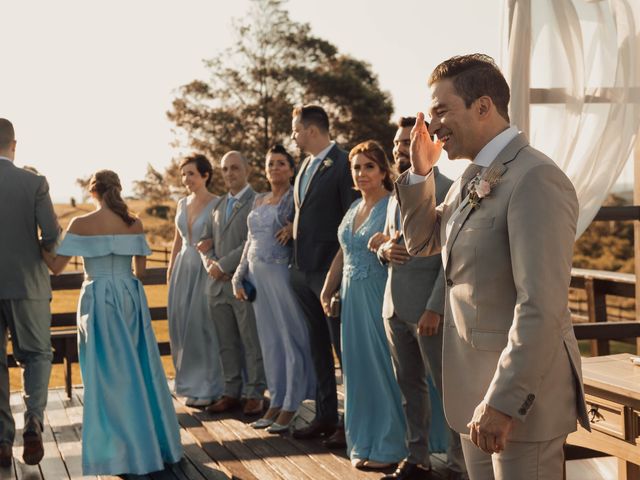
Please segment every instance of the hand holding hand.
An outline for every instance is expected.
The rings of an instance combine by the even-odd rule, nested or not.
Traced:
[[[289,223],[276,232],[275,236],[279,244],[286,245],[292,237],[293,227],[292,223],[290,221]]]
[[[389,240],[389,237],[381,232],[377,232],[371,236],[368,242],[368,249],[373,252],[376,253],[381,245]]]
[[[424,113],[418,112],[416,122],[411,132],[410,159],[412,167],[412,171],[416,174],[424,176],[428,174],[439,159],[442,149],[442,144],[439,140],[433,141],[425,123]]]
[[[201,253],[204,254],[213,248],[213,239],[209,238],[209,239],[199,241],[196,246],[197,250]]]
[[[220,268],[217,262],[213,261],[211,262],[210,262],[206,272],[210,275],[209,276],[217,280],[225,280],[225,277],[228,277]]]
[[[502,452],[506,446],[507,439],[510,432],[513,427],[513,419],[509,416],[495,409],[487,404],[483,400],[476,408],[472,419],[467,425],[470,429],[471,441],[477,446],[485,452],[490,454]]]
[[[442,316],[437,313],[429,310],[425,310],[418,321],[417,327],[417,331],[418,335],[423,336],[430,336],[437,335]]]

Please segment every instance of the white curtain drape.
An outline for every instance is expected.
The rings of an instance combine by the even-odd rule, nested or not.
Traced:
[[[505,0],[505,31],[503,45],[503,66],[512,91],[510,114],[514,123],[529,135],[531,144],[551,157],[571,179],[576,189],[580,205],[577,236],[587,228],[631,155],[640,125],[640,0]]]

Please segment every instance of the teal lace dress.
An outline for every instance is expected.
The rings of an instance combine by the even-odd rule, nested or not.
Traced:
[[[164,463],[177,463],[182,456],[179,428],[151,323],[150,314],[142,284],[132,273],[132,257],[151,254],[143,234],[84,236],[67,233],[57,253],[66,256],[83,256],[86,278],[82,286],[77,314],[79,358],[84,386],[84,403],[82,433],[82,466],[84,475],[144,474],[165,469]]]
[[[406,422],[401,403],[401,393],[394,374],[389,348],[382,317],[382,306],[388,268],[381,265],[376,255],[367,249],[368,239],[375,233],[383,230],[387,209],[388,197],[384,197],[372,209],[369,216],[354,233],[353,228],[354,219],[361,199],[356,200],[345,215],[338,231],[338,236],[344,256],[341,290],[342,306],[341,313],[342,347],[345,393],[345,429],[348,453],[351,459],[367,459],[388,463],[399,462],[407,456],[405,433]]]

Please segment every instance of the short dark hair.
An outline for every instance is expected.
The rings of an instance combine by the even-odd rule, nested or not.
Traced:
[[[487,96],[491,98],[498,112],[505,120],[509,123],[508,107],[510,96],[509,86],[492,57],[477,53],[468,55],[452,57],[438,65],[431,74],[428,81],[429,86],[443,79],[451,79],[458,96],[464,100],[466,108],[469,108],[474,101],[482,96]]]
[[[383,182],[384,188],[388,191],[392,191],[394,182],[395,173],[393,167],[389,161],[385,152],[381,145],[377,141],[369,140],[359,144],[352,148],[349,154],[349,161],[351,162],[356,155],[361,154],[374,161],[385,175]]]
[[[325,110],[321,107],[317,105],[307,105],[294,108],[292,115],[294,118],[299,116],[302,123],[306,129],[311,125],[316,126],[321,132],[326,133],[329,131],[329,119]]]
[[[415,125],[416,121],[416,117],[400,117],[400,118],[397,123],[397,127],[399,128],[403,128],[412,127]],[[425,124],[428,128],[429,127],[429,123],[425,119]]]
[[[14,128],[12,124],[8,119],[0,118],[0,148],[7,148],[15,139],[15,133]]]
[[[206,174],[208,174],[205,184],[208,188],[212,180],[213,176],[213,169],[211,163],[205,155],[201,154],[194,154],[187,157],[182,160],[179,165],[179,169],[181,169],[185,166],[189,164],[194,164],[197,170],[202,177]]]

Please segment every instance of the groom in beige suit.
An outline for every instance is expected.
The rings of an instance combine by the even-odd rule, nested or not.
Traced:
[[[462,444],[470,480],[505,479],[562,479],[564,441],[568,433],[576,429],[576,420],[589,429],[581,377],[581,361],[568,310],[568,293],[578,206],[573,185],[552,160],[530,146],[525,136],[509,125],[508,113],[509,87],[490,56],[476,54],[448,59],[436,68],[428,81],[432,92],[431,121],[428,133],[420,113],[412,134],[411,169],[399,178],[397,187],[407,248],[411,255],[425,256],[441,251],[447,287],[444,324],[443,379],[445,411],[450,426],[462,434]],[[436,206],[432,169],[444,147],[450,159],[466,158],[474,161],[454,184],[442,204]],[[428,134],[437,134],[438,142],[433,142]]]

